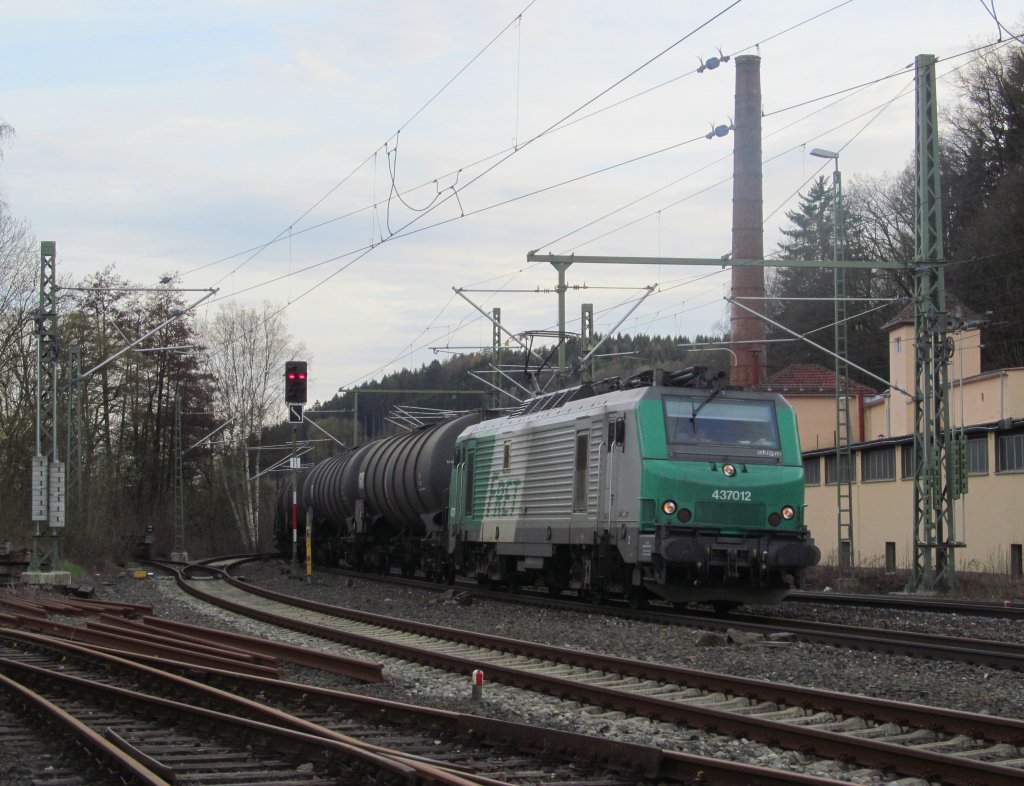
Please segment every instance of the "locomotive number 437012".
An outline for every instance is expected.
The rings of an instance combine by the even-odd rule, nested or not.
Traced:
[[[741,501],[752,501],[751,491],[724,489],[717,489],[711,495],[713,499],[718,500]]]

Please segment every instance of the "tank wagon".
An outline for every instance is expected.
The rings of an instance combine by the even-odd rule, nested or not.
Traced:
[[[383,569],[397,561],[407,575],[419,569],[434,579],[450,579],[457,574],[513,589],[525,586],[545,587],[554,594],[570,589],[597,602],[615,595],[638,605],[653,597],[678,603],[709,602],[719,609],[780,599],[821,556],[804,523],[804,494],[802,461],[794,412],[782,396],[712,387],[699,366],[679,372],[648,371],[619,384],[618,380],[545,394],[500,417],[465,416],[370,444],[320,463],[301,479],[301,503],[315,510],[314,553],[335,564],[340,559],[356,567]]]

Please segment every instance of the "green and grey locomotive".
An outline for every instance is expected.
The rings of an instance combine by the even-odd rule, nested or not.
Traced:
[[[437,579],[461,575],[507,588],[542,587],[556,594],[570,589],[595,601],[622,596],[635,605],[655,597],[676,603],[707,602],[720,609],[747,603],[776,601],[800,583],[805,569],[818,563],[820,553],[804,524],[804,480],[795,413],[781,395],[710,387],[700,367],[674,373],[648,371],[621,383],[587,385],[536,397],[512,412],[491,419],[472,416],[382,440],[317,465],[303,480],[302,502],[315,508],[319,525],[336,543],[327,552],[351,563],[382,567],[398,560],[407,574],[417,569]]]

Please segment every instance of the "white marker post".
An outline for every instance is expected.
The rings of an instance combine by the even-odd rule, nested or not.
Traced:
[[[482,670],[477,669],[472,672],[472,700],[478,702],[482,699],[482,694],[484,679],[484,674]]]

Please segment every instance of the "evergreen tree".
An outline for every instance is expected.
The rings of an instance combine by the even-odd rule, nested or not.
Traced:
[[[770,318],[830,351],[834,351],[835,319],[835,268],[825,267],[780,267],[771,269],[766,282],[766,293],[771,299],[767,305],[767,313]],[[879,297],[889,289],[884,279],[872,276],[869,270],[845,269],[848,357],[851,362],[883,377],[887,374],[886,341],[879,327],[892,313],[873,310],[872,298]],[[797,209],[786,213],[790,226],[780,231],[788,239],[779,244],[778,257],[784,260],[831,261],[836,257],[833,230],[835,214],[832,186],[824,177],[818,177],[801,197]],[[774,373],[793,363],[815,363],[832,368],[835,358],[777,328],[769,327],[769,338],[774,340],[769,349],[769,373]],[[857,189],[855,185],[842,199],[844,233],[841,257],[845,260],[866,260],[871,258],[864,222],[857,210]],[[854,371],[851,376],[867,381],[864,376]]]

